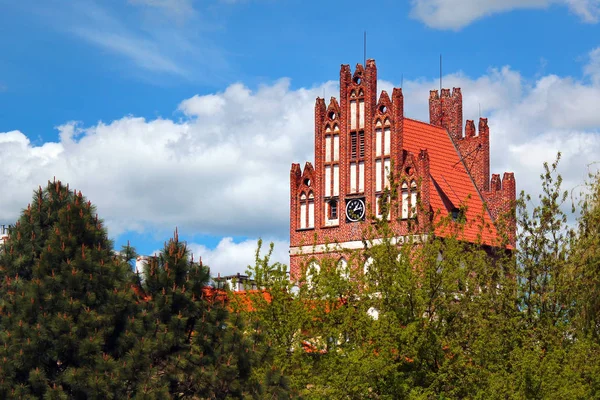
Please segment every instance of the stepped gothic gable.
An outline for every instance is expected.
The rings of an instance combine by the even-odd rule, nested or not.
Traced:
[[[369,59],[365,65],[358,64],[353,73],[348,65],[342,65],[340,72],[340,94],[338,99],[332,97],[327,104],[323,98],[316,98],[314,130],[315,149],[314,164],[307,162],[302,170],[299,164],[292,164],[290,176],[290,265],[292,278],[300,276],[300,267],[307,256],[317,259],[338,249],[355,249],[364,247],[362,240],[371,216],[389,219],[393,232],[399,238],[415,234],[422,239],[437,220],[444,217],[455,218],[459,215],[464,227],[461,240],[492,246],[497,242],[498,234],[496,223],[499,217],[510,211],[516,197],[514,173],[490,175],[490,146],[488,120],[480,117],[477,131],[474,121],[467,120],[463,131],[462,94],[460,88],[432,90],[429,96],[429,123],[405,117],[402,89],[394,88],[391,95],[377,91],[377,68],[374,60]],[[384,208],[390,175],[398,177],[398,207]],[[509,228],[514,241],[514,220]],[[434,234],[444,236],[443,230],[434,230]]]

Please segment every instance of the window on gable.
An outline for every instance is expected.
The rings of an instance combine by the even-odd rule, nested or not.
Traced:
[[[312,192],[309,193],[308,208],[308,228],[314,228],[314,196]]]
[[[311,191],[308,196],[303,192],[300,196],[300,229],[314,228],[314,195]]]
[[[364,131],[359,131],[359,156],[360,158],[364,158],[365,154],[365,146]]]
[[[418,194],[417,185],[415,181],[411,181],[410,188],[406,182],[403,183],[401,187],[401,219],[415,218],[417,214]]]
[[[350,145],[351,149],[351,159],[364,158],[365,154],[365,144],[364,131],[352,132],[350,135],[351,141]]]
[[[389,201],[390,201],[389,196],[388,196],[384,194],[382,195],[377,195],[376,198],[376,214],[378,218],[382,218],[384,214],[387,215],[387,219],[389,220],[391,216],[390,210],[390,206]]]
[[[300,229],[306,229],[307,227],[307,197],[305,193],[302,193],[300,197]]]
[[[409,215],[409,193],[408,186],[405,181],[401,187],[401,218],[403,219],[407,219]]]
[[[411,209],[410,217],[413,218],[416,216],[417,210],[417,185],[415,181],[411,181],[411,193],[410,197]]]

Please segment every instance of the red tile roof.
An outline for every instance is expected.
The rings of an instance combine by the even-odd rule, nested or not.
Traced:
[[[459,238],[470,242],[492,245],[497,242],[497,232],[490,215],[478,190],[461,159],[458,151],[446,129],[415,120],[404,118],[403,147],[417,157],[422,149],[427,149],[430,160],[430,175],[431,179],[430,194],[430,203],[435,216],[434,222],[439,222],[442,217],[448,216],[453,206],[457,208],[466,207],[466,222]],[[437,227],[435,233],[443,237],[448,234],[444,228]]]

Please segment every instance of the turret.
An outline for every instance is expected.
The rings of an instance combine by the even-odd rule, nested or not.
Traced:
[[[419,188],[420,196],[420,204],[421,210],[417,210],[418,214],[423,211],[428,213],[430,206],[430,187],[431,183],[430,176],[430,159],[429,154],[427,149],[421,149],[418,158],[418,167],[420,171],[420,190]],[[427,218],[420,218],[419,221],[422,230],[425,231],[426,226],[429,222]]]
[[[465,166],[469,172],[479,191],[488,191],[490,188],[490,154],[489,131],[488,123],[486,118],[480,118],[478,128],[478,133],[476,132],[474,121],[467,120],[465,126],[465,136],[455,142],[458,148]]]
[[[293,163],[291,167],[290,174],[290,215],[294,217],[290,219],[290,228],[294,230],[298,229],[299,224],[299,220],[297,216],[299,211],[298,196],[299,196],[298,189],[300,185],[302,172],[298,163]]]
[[[392,113],[394,121],[395,127],[395,134],[392,140],[395,143],[392,143],[392,152],[398,155],[394,161],[396,165],[401,165],[400,155],[402,154],[403,138],[404,109],[404,100],[402,90],[401,88],[394,88],[392,94]]]
[[[500,176],[499,174],[492,174],[490,186],[490,190],[493,194],[494,193],[501,191],[502,187]]]
[[[452,138],[456,141],[462,138],[462,122],[463,118],[462,103],[462,94],[460,88],[453,88],[452,94],[449,89],[441,89],[441,97],[437,90],[431,90],[429,101],[430,124],[443,127],[447,129]]]

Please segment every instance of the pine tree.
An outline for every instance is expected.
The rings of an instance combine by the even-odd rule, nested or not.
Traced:
[[[144,267],[143,288],[147,298],[145,323],[149,328],[145,340],[150,343],[148,355],[152,361],[152,367],[147,378],[148,386],[159,388],[174,398],[262,398],[269,389],[269,382],[265,385],[253,376],[252,371],[258,362],[263,349],[259,336],[248,334],[242,315],[229,311],[228,298],[232,294],[209,287],[209,269],[200,262],[194,262],[185,243],[180,241],[176,230],[173,240],[169,241],[159,255],[151,259]],[[274,385],[280,390],[281,397],[286,395],[285,386]]]
[[[123,398],[129,385],[122,377],[128,375],[126,365],[127,352],[134,341],[126,339],[129,318],[135,311],[135,294],[132,288],[133,276],[130,266],[114,253],[106,231],[93,206],[80,192],[73,192],[59,181],[54,181],[34,193],[33,200],[10,231],[10,236],[0,252],[0,398],[38,397],[51,398]]]

